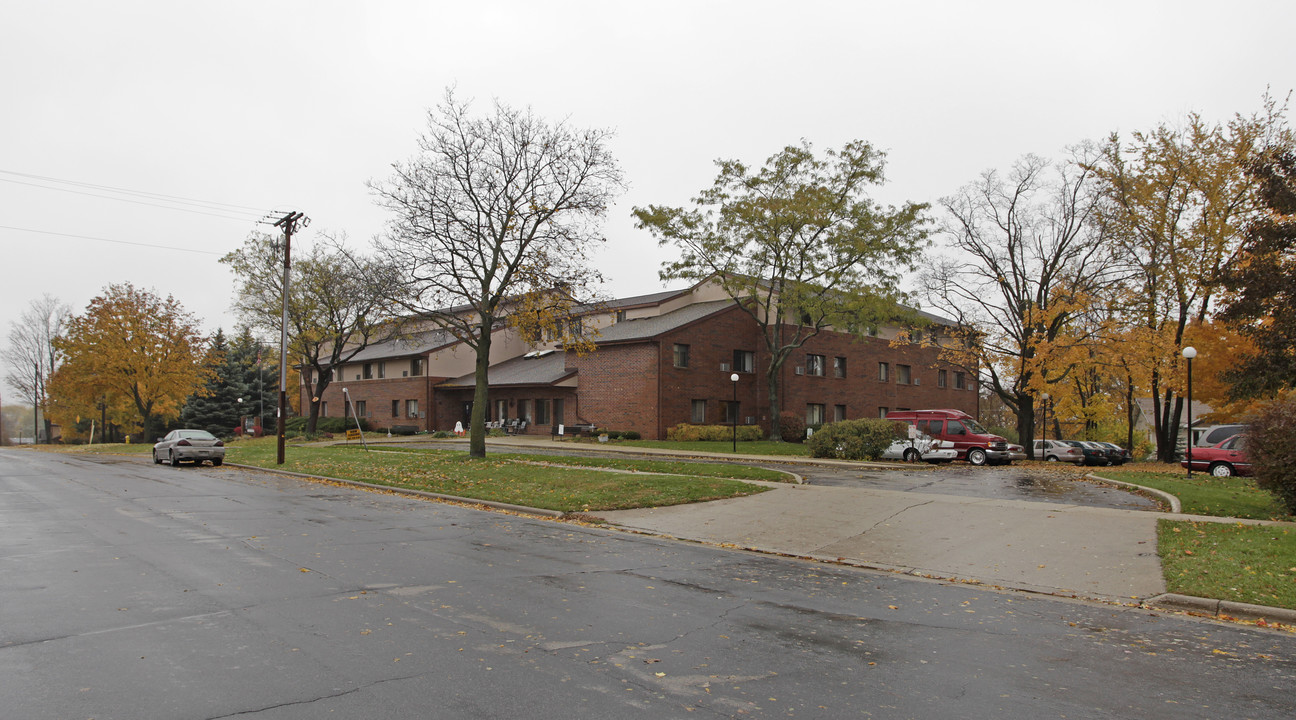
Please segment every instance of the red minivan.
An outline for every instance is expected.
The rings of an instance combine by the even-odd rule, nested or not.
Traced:
[[[955,409],[931,409],[927,410],[900,410],[887,413],[886,419],[907,423],[933,438],[952,442],[960,458],[974,465],[984,465],[1011,464],[1011,457],[1006,439],[988,432],[976,420],[966,413]]]

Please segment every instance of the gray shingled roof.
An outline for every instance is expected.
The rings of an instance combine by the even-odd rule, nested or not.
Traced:
[[[675,329],[735,305],[734,301],[727,299],[689,305],[674,311],[657,316],[628,320],[600,329],[600,335],[594,338],[597,343],[616,342],[647,339]]]
[[[535,385],[552,385],[574,375],[576,371],[565,369],[565,353],[560,350],[548,352],[538,357],[517,357],[489,367],[488,373],[489,383],[491,387]],[[461,377],[445,381],[436,386],[440,388],[468,388],[475,387],[475,373],[470,373]]]
[[[419,355],[458,342],[452,334],[443,329],[433,329],[413,334],[407,337],[370,345],[347,362],[359,362],[397,357]]]

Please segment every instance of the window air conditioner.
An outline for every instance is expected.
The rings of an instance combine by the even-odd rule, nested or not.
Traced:
[[[424,411],[420,411],[419,413],[418,411],[418,417],[421,419],[426,418],[426,414]]]
[[[913,378],[912,383],[915,387],[916,386],[920,385],[920,382],[919,378],[914,377],[916,378]]]
[[[730,364],[723,362],[720,365],[720,372],[728,372],[730,369]]]
[[[402,377],[408,377],[408,371],[402,371]]]
[[[795,375],[801,376],[805,374],[805,368],[802,366],[796,366],[795,369]]]

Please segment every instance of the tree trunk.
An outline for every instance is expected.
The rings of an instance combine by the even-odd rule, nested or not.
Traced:
[[[766,375],[771,427],[769,439],[775,442],[782,442],[780,416],[779,375],[782,363],[775,364],[772,359]]]
[[[1034,398],[1029,395],[1019,395],[1017,399],[1017,417],[1018,421],[1017,426],[1019,441],[1029,458],[1036,459],[1034,452],[1034,431],[1035,423]]]
[[[486,454],[485,433],[485,419],[489,396],[488,371],[492,336],[491,334],[493,319],[483,318],[478,345],[476,349],[475,384],[474,398],[471,413],[469,434],[470,438],[469,453],[471,457],[484,458]]]

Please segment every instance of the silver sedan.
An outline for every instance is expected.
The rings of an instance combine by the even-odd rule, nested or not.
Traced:
[[[225,449],[223,442],[207,431],[198,429],[180,429],[171,431],[154,445],[152,453],[154,464],[161,464],[164,459],[173,467],[178,467],[181,461],[191,461],[196,465],[201,465],[203,461],[210,460],[213,466],[220,466],[224,461]]]

